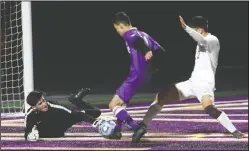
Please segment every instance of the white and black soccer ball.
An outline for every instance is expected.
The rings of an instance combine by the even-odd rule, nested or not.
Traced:
[[[102,136],[107,137],[111,135],[113,134],[111,133],[113,133],[116,126],[116,123],[112,120],[103,120],[99,125],[99,132]]]

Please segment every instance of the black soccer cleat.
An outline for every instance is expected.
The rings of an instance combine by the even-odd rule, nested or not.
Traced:
[[[233,135],[233,136],[238,139],[241,139],[246,137],[246,135],[238,130],[237,130],[231,134]]]
[[[105,136],[106,139],[121,139],[122,137],[121,129],[117,128],[115,128],[113,133],[111,133],[113,134],[109,136]]]
[[[147,132],[146,128],[147,130],[147,125],[142,122],[141,122],[134,131],[134,133],[132,137],[132,143],[139,143],[141,138],[143,138],[141,137],[145,135],[143,134],[147,133]]]
[[[90,93],[91,90],[88,88],[82,88],[82,89],[78,91],[79,92],[75,94],[71,94],[68,99],[70,102],[74,102],[75,100],[79,100],[77,101],[81,100]]]

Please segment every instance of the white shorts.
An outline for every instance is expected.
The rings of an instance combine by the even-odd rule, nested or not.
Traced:
[[[201,103],[203,95],[210,95],[212,100],[214,101],[214,85],[207,82],[193,82],[189,80],[181,82],[180,82],[176,84],[175,85],[178,90],[179,94],[180,101],[181,100],[183,100],[193,98],[197,98]]]

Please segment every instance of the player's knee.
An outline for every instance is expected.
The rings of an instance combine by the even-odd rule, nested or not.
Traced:
[[[110,110],[113,110],[114,106],[115,107],[111,101],[109,104],[110,105],[108,105]]]
[[[210,105],[214,105],[214,101],[210,95],[205,95],[203,96],[202,97],[201,102],[204,109],[208,106]]]
[[[212,117],[216,119],[221,115],[222,111],[221,111],[218,109],[213,105],[210,105],[205,108],[206,113],[210,115]]]
[[[97,118],[101,115],[101,111],[98,109],[92,109],[88,110],[85,110],[86,113],[94,118]]]
[[[123,100],[118,97],[120,96],[115,95],[111,102],[109,104],[109,109],[113,110],[116,106],[120,106],[125,102],[121,101]]]
[[[157,94],[158,104],[160,105],[164,105],[168,103],[169,101],[176,100],[179,98],[178,92],[175,86],[176,85],[171,85],[165,89]]]
[[[112,100],[109,104],[109,109],[112,110],[119,104],[117,100]]]

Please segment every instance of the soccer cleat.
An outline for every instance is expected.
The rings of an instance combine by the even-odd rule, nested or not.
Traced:
[[[141,137],[146,133],[147,133],[146,127],[147,128],[146,124],[145,124],[142,122],[141,122],[134,131],[134,133],[132,137],[132,143],[136,143],[140,142]]]
[[[105,138],[110,139],[121,139],[122,137],[121,129],[117,128],[115,128],[113,133],[111,133],[113,134],[109,136],[105,136]]]
[[[90,93],[90,89],[88,88],[82,88],[82,89],[78,91],[79,92],[75,94],[71,94],[68,99],[71,103],[84,110],[85,109],[90,109],[89,105],[90,107],[91,105],[89,103],[83,100],[82,99],[87,95]]]
[[[241,139],[246,137],[246,135],[238,130],[237,130],[231,134],[233,135],[233,136],[238,139]]]
[[[77,94],[72,94],[70,95],[68,100],[72,102],[72,101],[77,100],[82,100],[85,96],[89,94],[91,90],[88,88],[84,88],[86,89],[82,88],[81,90],[79,90]]]

